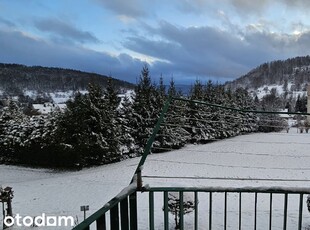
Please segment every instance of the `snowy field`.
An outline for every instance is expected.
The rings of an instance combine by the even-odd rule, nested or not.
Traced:
[[[291,129],[289,133],[254,134],[241,136],[204,145],[190,145],[181,150],[158,154],[149,155],[143,170],[144,183],[153,186],[209,186],[240,187],[251,186],[255,187],[264,186],[310,187],[310,134],[298,134],[295,129]],[[13,187],[14,192],[13,207],[14,214],[18,213],[23,216],[37,216],[43,213],[50,215],[68,215],[77,217],[80,222],[84,216],[80,210],[80,205],[89,205],[90,209],[88,215],[99,209],[129,183],[139,159],[137,158],[109,165],[86,169],[76,172],[57,172],[52,170],[0,165],[0,185]],[[242,229],[253,229],[253,194],[245,194],[242,202]],[[259,194],[258,199],[258,229],[268,229],[268,223],[269,195]],[[213,229],[223,229],[223,194],[213,194]],[[236,229],[238,225],[238,194],[228,194],[228,229]],[[139,222],[139,229],[148,229],[148,211],[147,193],[138,194]],[[273,229],[282,229],[283,217],[283,195],[274,195],[274,206]],[[206,229],[208,224],[208,194],[199,194],[199,229]],[[291,218],[298,215],[298,197],[289,197],[288,229],[297,229],[297,219]],[[155,229],[163,229],[162,194],[155,194]],[[303,226],[310,226],[310,214],[306,209],[306,204],[304,200],[304,219]],[[193,214],[185,215],[186,229],[192,229]],[[173,216],[170,214],[170,225],[173,230]],[[282,181],[264,181],[260,179],[278,179]],[[163,177],[178,177],[178,179],[168,178]],[[163,178],[149,178],[153,176]],[[12,229],[21,229],[14,226]],[[226,178],[220,180],[214,178]],[[297,179],[305,181],[293,181]]]

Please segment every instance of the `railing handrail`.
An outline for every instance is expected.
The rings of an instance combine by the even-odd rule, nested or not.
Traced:
[[[308,187],[283,187],[279,186],[267,187],[260,186],[262,187],[253,187],[249,186],[245,187],[151,187],[147,185],[141,189],[143,190],[141,191],[150,192],[166,192],[164,191],[173,192],[219,192],[240,193],[238,192],[245,193],[278,193],[303,194],[310,194],[310,188]]]
[[[108,202],[101,208],[97,211],[91,215],[82,222],[73,228],[72,230],[80,230],[84,229],[89,226],[103,215],[113,207],[119,203],[125,198],[137,191],[137,186],[136,181],[125,188],[117,195]]]
[[[252,110],[251,110],[236,108],[209,103],[204,101],[194,100],[189,99],[185,98],[174,97],[171,99],[182,101],[194,103],[205,105],[212,107],[235,111],[240,112],[250,113],[269,114],[277,114],[290,115],[294,115],[309,116],[310,114],[310,113],[298,112],[289,112],[271,111]]]

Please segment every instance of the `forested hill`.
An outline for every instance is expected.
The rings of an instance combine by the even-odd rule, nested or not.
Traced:
[[[297,57],[288,59],[283,61],[279,60],[265,63],[252,70],[245,75],[231,82],[226,83],[226,86],[235,89],[239,87],[256,90],[260,87],[263,87],[273,85],[283,86],[283,91],[306,91],[305,85],[310,81],[310,56],[305,56],[303,57]]]
[[[1,90],[9,94],[15,94],[14,91],[33,90],[47,92],[63,91],[76,90],[86,90],[89,83],[94,83],[98,84],[102,87],[106,87],[108,78],[109,77],[93,73],[89,73],[70,69],[54,68],[49,67],[33,66],[29,67],[24,65],[14,64],[0,64],[0,90]],[[128,82],[115,79],[111,79],[116,88],[122,88],[131,89],[135,86]]]

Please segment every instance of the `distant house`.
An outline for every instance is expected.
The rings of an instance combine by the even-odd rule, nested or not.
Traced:
[[[47,102],[48,103],[40,104],[33,104],[33,108],[38,112],[42,114],[47,114],[52,112],[58,109],[61,111],[62,111],[66,108],[66,104],[58,104]]]
[[[287,120],[293,117],[291,116],[293,115],[287,114],[279,114],[280,117],[286,119]],[[278,112],[283,112],[287,113],[288,111],[287,107],[286,109],[281,110]]]
[[[289,128],[296,125],[297,123],[297,122],[293,115],[287,114],[279,114],[280,117],[287,122],[287,128]],[[284,109],[277,112],[282,112],[287,113],[288,111],[288,109]]]

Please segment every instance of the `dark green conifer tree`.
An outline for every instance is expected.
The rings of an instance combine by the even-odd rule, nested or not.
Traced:
[[[135,125],[133,121],[133,110],[132,95],[126,95],[122,100],[120,106],[118,110],[118,124],[120,128],[120,151],[123,157],[130,156],[128,157],[135,156],[134,150],[135,142],[135,141],[132,135],[133,133],[134,128],[133,128]]]
[[[117,92],[115,86],[114,87],[111,77],[110,79],[109,77],[108,82],[106,89],[104,93],[105,111],[106,115],[107,116],[103,117],[103,121],[105,128],[105,132],[104,134],[107,141],[107,147],[106,156],[108,156],[109,160],[107,161],[112,162],[116,161],[120,159],[120,142],[121,128],[118,122],[118,114],[117,110],[120,104],[120,99],[117,95]]]
[[[159,116],[157,107],[156,94],[157,94],[155,86],[152,84],[148,67],[145,65],[142,70],[140,76],[139,81],[135,89],[135,94],[133,106],[132,127],[132,132],[133,130],[132,136],[135,140],[135,145],[136,143],[135,150],[136,154],[141,154],[146,144],[148,139],[152,132],[153,128],[156,123],[158,116]]]
[[[164,118],[164,121],[159,131],[156,141],[153,146],[155,147],[154,151],[160,152],[172,149],[176,149],[180,148],[186,144],[188,140],[190,135],[184,128],[186,121],[183,116],[185,113],[184,102],[178,101],[173,100],[170,105],[168,110]],[[181,96],[181,94],[176,92],[174,80],[172,78],[168,89],[169,96],[175,97],[177,96]],[[158,88],[159,92],[165,92],[162,90],[160,90],[161,87]],[[167,94],[165,94],[165,98],[169,98]],[[162,105],[161,111],[163,108],[163,103]]]
[[[116,127],[116,102],[115,98],[110,91],[107,90],[106,95],[104,94],[102,89],[97,85],[89,85],[88,94],[84,95],[78,92],[73,101],[69,101],[67,104],[67,108],[59,120],[57,132],[58,148],[63,152],[70,155],[73,158],[72,161],[78,164],[100,164],[113,162],[119,160],[120,156],[118,153],[118,143]]]

